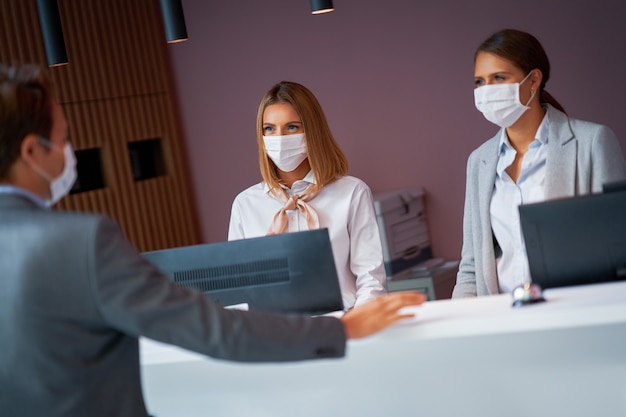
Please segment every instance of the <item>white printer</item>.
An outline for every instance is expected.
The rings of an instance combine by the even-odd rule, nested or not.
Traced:
[[[374,203],[383,251],[383,258],[388,279],[387,283],[388,291],[416,290],[426,293],[429,300],[450,298],[456,279],[459,261],[446,261],[440,258],[433,258],[431,248],[424,201],[425,193],[423,187],[415,187],[397,191],[374,194]]]
[[[390,276],[432,258],[428,229],[424,204],[424,189],[419,187],[396,191],[374,194],[374,205],[382,243],[385,267],[387,275]]]

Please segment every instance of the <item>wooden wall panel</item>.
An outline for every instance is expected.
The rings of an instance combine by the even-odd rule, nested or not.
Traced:
[[[58,99],[64,108],[70,129],[69,136],[76,150],[100,148],[105,188],[71,195],[57,205],[62,209],[103,213],[117,220],[130,240],[142,251],[194,244],[200,241],[177,110],[173,93],[167,52],[165,39],[158,0],[59,0],[59,7],[70,64],[50,69],[57,88]],[[0,0],[1,26],[0,31],[0,60],[5,63],[30,62],[46,65],[35,0]],[[139,181],[134,181],[128,149],[128,143],[148,139],[161,139],[166,175]]]
[[[63,67],[63,71],[54,71],[62,85],[69,85],[73,88],[63,90],[60,100],[66,102],[155,93],[167,91],[169,66],[166,53],[166,46],[158,0],[60,0],[59,5],[70,65]]]

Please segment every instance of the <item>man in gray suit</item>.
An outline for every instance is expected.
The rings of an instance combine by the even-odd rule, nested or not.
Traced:
[[[61,107],[52,96],[49,81],[42,70],[35,66],[7,67],[0,65],[0,415],[25,417],[90,416],[147,416],[141,392],[138,340],[140,335],[219,358],[238,361],[288,361],[340,357],[345,354],[346,339],[368,336],[407,316],[398,312],[402,307],[423,303],[425,296],[415,293],[398,293],[379,298],[347,313],[340,319],[329,317],[286,316],[226,310],[212,302],[200,293],[187,291],[173,284],[140,256],[111,219],[93,214],[52,211],[47,208],[67,194],[75,179],[75,161],[71,146],[67,140],[67,124]]]

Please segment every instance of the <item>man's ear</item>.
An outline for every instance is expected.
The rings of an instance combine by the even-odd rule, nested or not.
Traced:
[[[38,141],[38,135],[34,134],[35,133],[30,133],[25,136],[21,144],[20,151],[20,157],[24,160],[28,162],[32,161],[35,156],[36,152],[38,152],[40,148]]]

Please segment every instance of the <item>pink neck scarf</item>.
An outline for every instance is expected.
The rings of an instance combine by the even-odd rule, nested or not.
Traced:
[[[307,203],[317,195],[319,191],[314,190],[315,185],[311,184],[300,194],[296,194],[289,196],[285,190],[281,188],[269,194],[284,204],[283,206],[274,216],[273,221],[267,233],[269,235],[281,234],[285,232],[289,220],[286,211],[298,209],[302,213],[306,220],[308,226],[310,230],[319,229],[319,220],[317,212]]]

